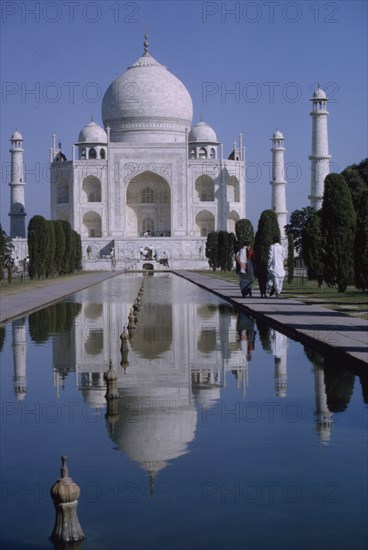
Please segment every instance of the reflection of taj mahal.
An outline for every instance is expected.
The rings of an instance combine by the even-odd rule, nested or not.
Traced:
[[[107,281],[108,294],[102,304],[95,298],[93,286],[81,292],[82,308],[74,327],[75,363],[77,385],[90,407],[106,407],[104,374],[108,369],[110,358],[118,376],[119,399],[115,416],[107,414],[110,436],[127,457],[139,463],[153,483],[155,475],[171,461],[188,452],[188,445],[194,440],[198,417],[197,406],[205,408],[214,406],[226,381],[226,372],[231,371],[236,379],[240,400],[246,391],[248,359],[237,344],[236,316],[230,314],[231,306],[227,315],[220,314],[217,299],[210,296],[207,304],[197,304],[196,294],[201,290],[183,283],[180,278],[167,275],[144,278],[126,274],[123,288],[118,278]],[[128,353],[122,356],[120,336],[127,324],[132,298],[145,278],[144,295],[139,313],[139,319],[132,337],[127,344]],[[57,373],[59,362],[63,370],[64,360],[60,351],[63,346],[55,346],[59,337],[54,339],[54,369]],[[117,292],[123,293],[120,301],[116,301]]]
[[[168,252],[174,261],[198,262],[203,259],[201,248],[203,239],[212,231],[222,229],[233,232],[237,220],[245,218],[246,204],[245,194],[244,155],[241,136],[230,155],[225,160],[222,145],[218,142],[215,131],[202,120],[192,127],[193,106],[191,98],[183,83],[150,55],[146,38],[143,55],[111,84],[103,97],[102,106],[103,129],[93,120],[80,131],[78,141],[73,147],[72,160],[68,160],[54,138],[51,150],[51,218],[68,220],[76,231],[81,234],[84,247],[91,246],[93,257],[101,256],[113,244],[119,260],[135,256],[145,234],[153,241],[159,253]]]
[[[73,319],[64,314],[69,321],[68,330],[53,331],[52,342],[54,383],[57,398],[63,395],[61,389],[67,376],[75,376],[75,383],[87,406],[98,411],[106,411],[106,420],[109,434],[115,445],[130,459],[136,462],[147,472],[152,483],[156,474],[172,461],[188,452],[190,443],[195,439],[198,422],[221,406],[221,389],[231,385],[235,386],[235,402],[246,403],[249,362],[254,361],[255,321],[247,315],[242,316],[210,293],[204,301],[202,290],[171,274],[159,274],[148,276],[127,273],[108,280],[100,285],[92,286],[74,295],[72,303],[63,304],[76,313]],[[274,378],[274,394],[279,400],[287,396],[287,338],[274,330],[267,328],[267,335],[263,328],[263,346],[270,358],[274,357],[274,370],[269,369],[269,375]],[[26,318],[13,321],[14,390],[18,401],[27,401],[26,360]],[[330,441],[332,415],[328,409],[323,371],[316,362],[314,369],[316,407],[315,412],[316,428],[324,445]],[[117,374],[118,397],[114,410],[110,410],[106,396],[106,380],[104,376],[108,370],[110,361]],[[144,292],[135,328],[129,331],[129,320],[132,302],[144,283]],[[236,405],[228,403],[226,407],[230,415],[235,413]],[[126,335],[125,346],[122,345],[122,334]]]

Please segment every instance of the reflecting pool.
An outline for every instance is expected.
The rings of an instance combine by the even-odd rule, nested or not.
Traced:
[[[221,299],[172,274],[139,275],[126,273],[72,295],[65,300],[8,324],[1,333],[1,468],[2,472],[1,549],[43,549],[55,547],[49,539],[54,526],[55,512],[49,490],[60,476],[61,456],[67,454],[70,477],[79,485],[78,517],[86,537],[81,544],[63,548],[147,550],[288,550],[365,549],[367,544],[367,379],[307,348],[237,310]],[[107,401],[105,377],[110,365],[117,373],[118,399]]]

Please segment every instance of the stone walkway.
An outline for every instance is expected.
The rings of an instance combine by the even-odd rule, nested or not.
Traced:
[[[368,372],[368,321],[357,318],[319,306],[305,303],[293,299],[275,298],[260,299],[257,289],[252,298],[242,298],[237,284],[194,272],[184,271],[177,271],[176,274],[223,298],[235,306],[243,308],[254,317],[268,321],[272,326],[294,339],[328,353],[335,354],[340,360],[345,357],[349,363]],[[0,303],[0,324],[41,308],[68,295],[117,275],[124,272],[115,272],[102,272],[86,273],[77,277],[49,283],[42,287],[20,291],[11,296],[2,297]]]
[[[36,288],[26,288],[8,296],[1,296],[0,303],[0,325],[10,320],[32,312],[48,305],[78,291],[117,275],[122,272],[101,271],[81,274],[75,277],[66,277],[65,279],[51,280],[46,280],[43,286]]]
[[[324,353],[330,353],[335,355],[341,360],[344,355],[349,363],[368,372],[368,321],[350,316],[342,312],[334,311],[318,305],[308,304],[292,299],[280,298],[260,298],[259,291],[255,290],[252,298],[242,298],[237,284],[194,272],[183,272],[177,274],[212,292],[238,307],[242,307],[254,317],[268,321],[274,327],[292,338],[305,344],[310,345]]]

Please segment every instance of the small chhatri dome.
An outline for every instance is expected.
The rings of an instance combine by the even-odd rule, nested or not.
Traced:
[[[189,143],[197,142],[198,143],[218,143],[216,134],[214,130],[208,125],[203,121],[198,122],[191,130],[189,134],[188,139]]]
[[[311,99],[327,99],[327,96],[325,92],[320,88],[319,83],[318,86],[317,90],[313,93],[313,98]]]
[[[278,131],[280,130],[278,129],[277,128],[272,137],[272,139],[284,139],[284,137],[282,133],[282,132]]]
[[[104,129],[92,120],[89,124],[88,124],[80,131],[78,139],[78,143],[100,143],[107,144],[107,135]]]
[[[10,139],[13,141],[18,141],[23,140],[22,134],[17,130],[15,130],[15,131],[12,135]]]
[[[191,126],[193,110],[191,97],[182,82],[151,56],[148,50],[148,43],[146,34],[144,45],[144,52],[141,57],[116,79],[111,84],[104,95],[102,103],[102,118],[105,127],[110,126],[111,130],[111,140],[115,142],[185,142],[185,130]]]

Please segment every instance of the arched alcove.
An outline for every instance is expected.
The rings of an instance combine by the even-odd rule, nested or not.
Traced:
[[[215,230],[215,219],[213,214],[209,211],[203,210],[197,214],[195,222],[196,226],[196,233],[202,237],[206,237],[209,233]]]
[[[83,216],[82,237],[102,237],[102,227],[101,218],[99,214],[95,212],[89,211]]]
[[[146,171],[132,178],[127,188],[126,235],[134,237],[141,236],[148,230],[151,236],[159,236],[163,234],[168,237],[171,233],[171,191],[168,182],[161,176],[150,171]]]
[[[82,202],[101,202],[101,182],[96,176],[90,175],[83,179],[82,188]]]
[[[212,178],[207,175],[201,175],[196,179],[195,184],[195,188],[197,195],[197,200],[201,202],[214,201],[214,183]]]

